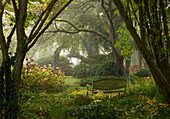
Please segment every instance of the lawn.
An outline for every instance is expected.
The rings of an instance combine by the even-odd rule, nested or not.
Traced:
[[[153,86],[154,85],[152,81],[146,83],[149,87],[144,85],[140,86],[139,85],[129,86],[126,96],[120,98],[120,99],[116,96],[105,94],[101,92],[95,95],[91,95],[91,93],[89,97],[86,97],[86,87],[80,87],[80,79],[74,78],[70,76],[66,78],[65,83],[61,92],[51,92],[49,93],[45,91],[38,93],[28,91],[23,94],[23,97],[20,117],[23,119],[67,119],[67,118],[71,119],[75,119],[79,118],[84,119],[97,119],[120,118],[137,119],[137,118],[141,119],[145,119],[145,118],[149,119],[153,118],[154,119],[159,119],[163,118],[168,119],[170,116],[168,113],[170,109],[166,104],[166,103],[162,101],[161,97],[156,91]],[[149,89],[152,88],[152,90]]]

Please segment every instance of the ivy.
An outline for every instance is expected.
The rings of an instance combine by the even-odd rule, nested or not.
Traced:
[[[116,32],[120,33],[119,38],[120,40],[116,42],[115,47],[117,47],[121,49],[121,52],[124,57],[128,60],[130,60],[129,57],[134,53],[135,49],[135,46],[134,48],[132,37],[130,35],[129,31],[126,29],[125,24],[124,22],[121,29],[120,27],[120,29]]]

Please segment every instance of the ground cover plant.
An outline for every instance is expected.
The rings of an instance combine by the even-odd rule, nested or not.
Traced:
[[[128,80],[127,94],[122,96],[118,98],[117,94],[105,94],[101,92],[97,94],[93,94],[89,93],[89,97],[86,96],[86,87],[81,87],[80,84],[82,79],[76,79],[70,76],[65,78],[66,79],[62,89],[58,92],[47,92],[46,90],[42,90],[39,93],[28,91],[24,94],[22,101],[21,112],[20,117],[24,119],[24,118],[31,119],[68,119],[106,119],[110,118],[111,119],[121,118],[134,119],[132,118],[139,119],[147,119],[168,118],[169,116],[170,109],[167,104],[167,103],[163,101],[163,97],[159,93],[155,85],[154,81],[152,77],[143,77],[131,76],[129,82]],[[81,99],[81,103],[80,100],[78,100]]]

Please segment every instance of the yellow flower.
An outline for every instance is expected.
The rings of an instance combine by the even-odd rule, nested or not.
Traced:
[[[159,113],[155,112],[154,115],[157,115]]]
[[[42,110],[41,106],[40,105],[40,110]]]

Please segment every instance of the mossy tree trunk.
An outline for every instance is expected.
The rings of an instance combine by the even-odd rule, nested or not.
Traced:
[[[168,31],[168,20],[167,22],[168,12],[167,8],[168,6],[168,1],[166,0],[153,0],[152,2],[147,0],[139,0],[132,3],[125,4],[119,0],[113,0],[113,1],[118,9],[120,14],[123,18],[126,24],[126,26],[134,40],[140,52],[144,58],[152,74],[155,81],[156,85],[160,92],[164,97],[166,101],[170,104],[170,64],[169,59],[170,53],[169,48],[170,50],[170,39]],[[138,32],[133,23],[134,20],[137,21],[137,25],[139,26],[140,34],[139,36]],[[134,10],[132,9],[127,9],[131,7],[134,8],[135,6],[138,13],[130,10]],[[132,16],[131,12],[133,12],[135,16],[135,17],[132,22]]]

